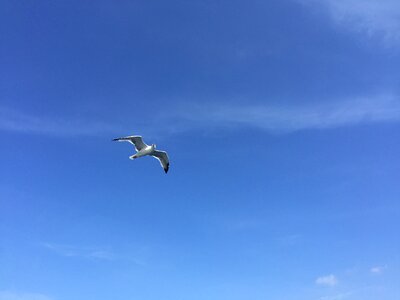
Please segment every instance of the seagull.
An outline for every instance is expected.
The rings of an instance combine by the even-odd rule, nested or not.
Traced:
[[[149,155],[159,160],[166,174],[168,172],[169,168],[169,159],[167,153],[168,152],[156,150],[156,144],[153,144],[150,146],[143,142],[143,140],[141,136],[128,136],[126,137],[122,137],[113,139],[112,141],[125,141],[129,142],[134,145],[137,152],[136,154],[130,156],[129,159],[133,160],[140,157]]]

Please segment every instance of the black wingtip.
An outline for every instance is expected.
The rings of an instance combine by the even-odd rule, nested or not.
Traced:
[[[167,173],[169,169],[169,164],[167,164],[166,168],[164,168],[165,173],[167,174]]]

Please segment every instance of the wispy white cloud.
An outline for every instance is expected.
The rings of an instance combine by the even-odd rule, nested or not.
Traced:
[[[347,29],[364,33],[370,36],[378,36],[383,38],[385,42],[391,43],[400,41],[400,2],[397,0],[335,0],[297,0],[303,3],[318,7],[322,6],[328,9],[335,22]]]
[[[23,112],[3,107],[0,107],[0,130],[14,132],[27,133],[44,134],[54,136],[94,136],[107,133],[110,134],[118,132],[121,132],[121,126],[118,126],[104,122],[98,121],[92,121],[87,118],[73,118],[69,119],[52,117],[52,118],[28,114]]]
[[[143,118],[149,120],[148,124],[135,127],[135,133],[140,133],[151,139],[156,136],[160,138],[166,135],[172,135],[193,130],[228,129],[243,127],[251,127],[274,133],[284,133],[310,129],[326,129],[366,123],[389,122],[400,122],[400,98],[390,95],[378,96],[340,100],[334,99],[318,103],[298,105],[260,104],[252,104],[248,102],[242,104],[219,101],[215,104],[207,104],[195,102],[185,105],[173,105],[168,109]],[[53,136],[93,136],[106,134],[112,136],[116,135],[131,134],[132,126],[123,125],[118,118],[114,123],[91,121],[90,118],[72,119],[58,119],[44,118],[0,107],[0,130],[15,132],[42,134]]]
[[[324,296],[319,299],[321,300],[340,300],[345,299],[353,295],[355,293],[353,292],[344,292],[346,293],[341,293],[329,296]]]
[[[382,286],[376,285],[365,285],[358,287],[354,287],[353,289],[346,291],[342,291],[338,293],[331,293],[333,294],[320,297],[319,300],[331,300],[354,299],[381,299],[386,298],[384,293],[386,289]],[[335,292],[336,288],[330,291]]]
[[[370,267],[370,272],[373,274],[379,275],[382,274],[385,268],[384,266],[375,266],[371,268]]]
[[[50,300],[54,299],[46,295],[38,293],[27,293],[8,291],[0,291],[0,300]]]
[[[98,261],[117,261],[121,260],[138,265],[143,266],[147,264],[145,260],[139,257],[143,255],[136,253],[130,253],[126,255],[112,251],[108,249],[100,247],[86,246],[71,245],[48,243],[42,243],[38,245],[43,247],[52,252],[60,256],[67,258],[77,258]]]
[[[335,275],[331,274],[330,275],[322,276],[317,278],[315,281],[316,284],[319,285],[332,287],[337,285],[338,283],[338,281]]]
[[[116,259],[115,254],[107,250],[94,247],[82,247],[70,245],[64,245],[48,243],[43,243],[42,246],[62,256],[69,257],[78,257],[91,259],[108,260],[112,260]]]
[[[366,123],[381,122],[396,122],[400,121],[400,101],[392,96],[380,96],[379,97],[352,99],[354,100],[334,101],[324,102],[320,104],[290,106],[268,105],[235,104],[197,105],[188,106],[177,109],[168,115],[175,117],[176,124],[180,124],[184,131],[193,128],[215,128],[248,126],[272,132],[290,132],[308,129],[322,129]]]

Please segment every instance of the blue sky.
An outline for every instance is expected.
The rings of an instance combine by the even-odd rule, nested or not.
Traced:
[[[394,300],[400,298],[400,203],[399,173],[400,169],[400,4],[393,0],[344,1],[322,0],[245,1],[4,1],[0,1],[0,132],[3,143],[0,152],[0,300],[138,299],[149,300],[250,300]],[[111,138],[133,134],[143,135],[146,141],[168,151],[171,162],[170,171],[166,176],[155,159],[128,160],[134,149],[128,144],[112,143]]]

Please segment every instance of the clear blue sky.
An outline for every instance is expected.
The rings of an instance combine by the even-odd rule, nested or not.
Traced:
[[[0,300],[271,300],[400,300],[400,50],[400,4],[397,0],[341,1],[325,0],[217,1],[23,1],[1,0],[0,6]],[[110,142],[112,138],[132,134],[144,135],[145,141],[169,152],[171,163],[169,174],[164,174],[158,162],[149,157],[133,161],[127,158],[134,152],[130,144]]]

